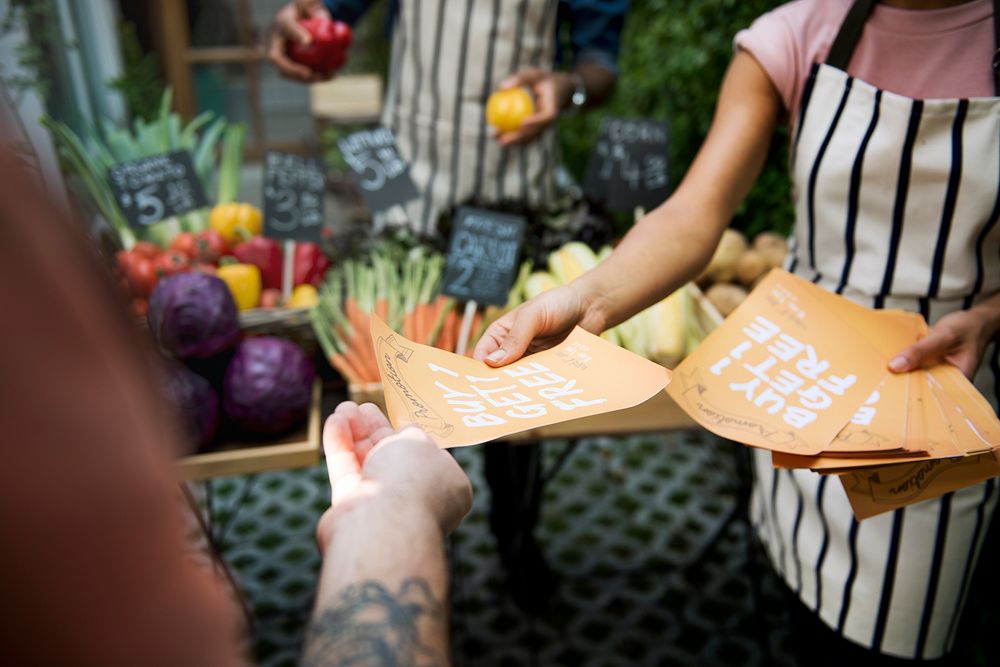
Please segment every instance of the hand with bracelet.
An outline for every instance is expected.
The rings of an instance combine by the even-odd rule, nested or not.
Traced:
[[[530,91],[535,101],[535,112],[523,120],[518,129],[500,134],[497,139],[501,146],[523,145],[532,142],[557,120],[560,115],[601,101],[610,93],[615,81],[614,73],[598,65],[580,64],[570,72],[531,68],[518,71],[502,81],[498,88],[502,90],[523,87]]]

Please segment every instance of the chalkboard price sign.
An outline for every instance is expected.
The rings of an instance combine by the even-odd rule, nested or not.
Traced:
[[[108,169],[108,179],[115,198],[128,223],[135,228],[143,228],[170,217],[180,215],[192,210],[208,206],[201,182],[195,171],[190,154],[184,150],[170,153],[152,156],[117,164]]]
[[[268,151],[264,158],[264,197],[265,235],[272,238],[306,241],[319,239],[324,219],[324,196],[326,181],[326,170],[321,159]]]
[[[669,193],[668,172],[668,133],[666,122],[647,119],[627,119],[608,117],[602,121],[594,151],[589,160],[584,184],[585,192],[592,200],[602,203],[611,210],[622,210],[629,211],[638,206],[648,209],[656,207],[665,200]]]
[[[509,291],[517,273],[519,256],[526,222],[521,216],[468,207],[458,209],[453,225],[443,280],[442,293],[463,301],[474,301],[481,304],[502,305],[507,302]]]
[[[403,204],[419,196],[409,174],[409,166],[399,155],[392,132],[383,126],[356,132],[338,140],[338,145],[345,160],[352,171],[355,181],[368,208],[373,211],[379,211]]]

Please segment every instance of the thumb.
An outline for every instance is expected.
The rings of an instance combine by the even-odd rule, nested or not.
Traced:
[[[307,30],[297,23],[290,24],[288,32],[290,37],[304,46],[307,46],[313,42],[312,34]]]
[[[485,357],[485,361],[489,366],[498,367],[511,363],[522,357],[539,330],[539,316],[529,309],[520,312],[512,311],[509,326],[503,327],[504,331],[502,336],[493,335],[495,339],[500,345]]]
[[[950,332],[940,329],[932,329],[928,335],[900,352],[888,362],[888,369],[897,373],[902,373],[914,370],[939,360],[946,355],[954,342],[954,337]]]
[[[276,16],[274,24],[281,37],[297,42],[303,45],[309,45],[312,41],[312,34],[299,23],[298,18],[293,12],[287,12],[283,11]]]

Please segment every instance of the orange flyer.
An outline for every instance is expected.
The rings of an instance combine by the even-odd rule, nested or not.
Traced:
[[[503,368],[493,368],[480,361],[409,341],[373,316],[371,331],[384,390],[388,416],[395,429],[411,423],[422,427],[441,448],[476,444],[551,424],[632,407],[649,399],[670,383],[671,371],[578,328],[556,347],[524,357]]]
[[[769,273],[749,297],[675,369],[675,380],[667,391],[692,418],[715,434],[756,447],[798,455],[815,455],[825,450],[877,388],[886,374],[887,354],[878,349],[839,312],[831,312],[824,300],[816,299],[816,287],[778,268]]]

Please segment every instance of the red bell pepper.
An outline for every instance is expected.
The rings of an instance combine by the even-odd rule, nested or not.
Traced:
[[[294,259],[294,285],[309,284],[319,287],[322,283],[326,271],[331,265],[331,261],[323,252],[318,244],[313,242],[297,242],[295,246]]]
[[[281,247],[275,240],[261,236],[256,236],[235,246],[231,253],[242,263],[254,265],[260,270],[262,287],[266,288],[280,289],[282,285],[282,268],[283,260]]]

